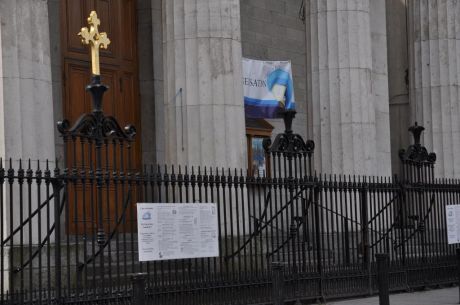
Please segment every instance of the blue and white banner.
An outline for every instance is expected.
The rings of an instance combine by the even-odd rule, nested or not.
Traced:
[[[243,58],[243,84],[245,108],[246,117],[251,118],[278,118],[284,110],[295,110],[295,102],[291,66],[290,61],[263,61]]]

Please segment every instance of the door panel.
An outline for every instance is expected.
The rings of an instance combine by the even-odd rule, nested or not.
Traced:
[[[134,42],[135,36],[133,36],[131,32],[133,28],[136,28],[135,20],[134,15],[135,14],[134,9],[133,0],[125,0],[128,5],[126,10],[122,10],[121,15],[121,20],[129,20],[130,24],[126,24],[126,26],[121,29],[123,39],[123,43],[121,45],[121,54],[124,60],[131,61],[135,60],[136,56],[135,54],[136,50],[136,46]]]
[[[102,57],[108,57],[118,59],[118,48],[121,37],[119,27],[123,25],[123,21],[118,18],[119,12],[120,9],[118,5],[119,1],[107,0],[97,0],[93,6],[98,14],[98,16],[101,21],[101,32],[107,32],[110,40],[111,38],[111,43],[108,49],[101,49],[100,53]],[[89,11],[93,9],[90,9],[87,14],[89,15]],[[125,6],[126,2],[122,5]],[[109,35],[113,35],[113,37]]]
[[[63,53],[74,52],[82,54],[87,54],[87,48],[81,44],[81,39],[75,34],[81,31],[79,30],[87,24],[88,10],[90,1],[86,0],[76,1],[68,0],[64,0],[62,6],[64,7],[61,11],[61,25],[63,22],[64,26],[60,28],[64,30],[61,34],[62,38],[62,49]]]

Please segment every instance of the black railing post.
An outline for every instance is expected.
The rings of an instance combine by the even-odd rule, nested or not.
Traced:
[[[56,159],[56,165],[54,171],[54,180],[52,180],[52,186],[54,198],[54,207],[55,229],[55,266],[55,292],[56,304],[61,304],[62,298],[62,287],[61,260],[61,234],[60,195],[61,183],[63,182],[59,180],[60,175],[60,171],[58,167],[58,163]]]
[[[99,249],[100,278],[101,280],[100,285],[103,293],[105,289],[105,262],[104,258],[105,234],[103,212],[103,195],[102,197],[104,183],[102,171],[102,146],[104,141],[105,135],[103,123],[104,115],[102,109],[102,102],[104,93],[109,88],[101,83],[100,75],[93,75],[91,84],[86,87],[86,90],[90,92],[92,96],[93,109],[93,113],[96,120],[96,128],[94,132],[95,144],[95,152],[96,162],[95,167],[96,189],[97,192],[96,197],[97,219],[96,218],[97,228],[97,242]]]
[[[399,189],[398,191],[400,195],[398,199],[399,207],[398,216],[398,220],[400,232],[400,236],[401,244],[400,243],[401,251],[401,257],[402,265],[405,266],[406,262],[406,258],[405,231],[407,223],[406,196],[405,188],[404,184],[407,183],[403,172],[402,180],[399,181]],[[405,163],[403,163],[403,168],[404,170]],[[397,179],[394,180],[397,181]]]
[[[298,233],[298,230],[296,222],[296,208],[294,202],[295,193],[294,193],[296,181],[294,175],[293,160],[296,154],[295,149],[290,149],[283,152],[283,157],[287,159],[288,163],[287,174],[287,181],[289,194],[290,210],[291,217],[289,231],[289,237],[291,240],[292,264],[290,272],[292,272],[295,279],[298,280],[298,273],[297,260],[296,237]],[[292,122],[295,117],[296,112],[292,110],[287,110],[283,113],[283,117],[285,125],[285,134],[289,137],[293,136],[292,126]],[[295,297],[299,296],[298,295],[298,290],[299,284],[297,281],[295,284]]]
[[[457,248],[456,250],[457,266],[457,272],[459,287],[459,305],[460,303],[460,248]]]
[[[324,299],[323,294],[323,281],[322,254],[321,233],[322,227],[321,229],[320,216],[319,207],[320,191],[321,181],[318,181],[317,177],[315,177],[315,183],[316,185],[314,189],[314,208],[315,230],[315,234],[316,240],[315,238],[316,247],[317,271],[319,275],[319,294],[323,300]]]
[[[389,257],[387,253],[383,253],[379,254],[376,254],[377,266],[378,289],[379,291],[379,305],[390,305],[389,298],[389,274],[388,270],[389,266]]]
[[[281,262],[272,262],[272,300],[273,305],[284,305],[285,297],[285,293],[284,272],[285,264]]]
[[[132,304],[139,305],[145,305],[146,303],[146,284],[147,274],[145,273],[137,273],[131,275],[132,285]]]
[[[365,180],[364,180],[360,194],[361,212],[361,226],[362,250],[361,248],[363,259],[363,267],[366,271],[368,276],[368,290],[370,296],[373,292],[372,289],[372,282],[371,259],[370,255],[369,234],[369,228],[368,205],[367,199],[368,193],[368,185]]]

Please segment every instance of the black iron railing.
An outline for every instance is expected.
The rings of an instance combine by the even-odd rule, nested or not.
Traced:
[[[228,294],[237,292],[250,300],[270,301],[271,262],[286,263],[286,280],[291,281],[289,297],[299,299],[375,293],[375,253],[389,253],[392,272],[391,289],[403,289],[455,281],[455,249],[446,242],[445,205],[460,201],[459,181],[434,179],[429,183],[409,183],[387,178],[330,176],[308,176],[290,178],[247,176],[241,171],[187,167],[152,167],[137,173],[102,167],[104,177],[101,187],[102,215],[96,204],[97,179],[92,171],[73,168],[51,170],[46,164],[42,172],[37,163],[8,162],[6,167],[0,167],[0,199],[2,218],[1,280],[2,299],[13,298],[26,302],[59,298],[63,301],[89,300],[130,295],[130,274],[147,272],[148,292],[153,297],[167,300],[175,295],[209,297],[209,304],[225,299]],[[214,202],[218,203],[220,257],[143,263],[138,262],[135,207],[137,202]]]
[[[294,134],[290,127],[295,113],[285,113],[286,131],[264,144],[270,164],[268,174],[252,176],[241,170],[204,167],[150,166],[136,169],[131,160],[131,147],[136,131],[131,127],[121,129],[115,118],[105,116],[102,110],[102,94],[106,89],[96,77],[88,89],[93,95],[94,111],[81,117],[72,127],[65,120],[57,125],[64,139],[66,163],[8,160],[0,162],[0,234],[1,238],[0,265],[0,299],[2,304],[131,303],[133,298],[155,304],[267,304],[275,294],[278,303],[282,297],[290,301],[334,297],[372,294],[377,291],[375,254],[387,252],[389,259],[390,291],[456,282],[455,248],[447,244],[445,205],[459,202],[460,190],[459,180],[435,179],[433,173],[435,157],[420,145],[420,127],[413,127],[416,143],[400,154],[404,166],[401,178],[326,175],[315,174],[312,165],[314,143]],[[219,235],[219,257],[140,263],[138,259],[136,227],[136,206],[137,202],[214,202],[218,205]],[[133,277],[145,284],[145,297],[133,296],[132,274],[145,273],[146,277]],[[272,284],[272,265],[284,267],[276,270],[277,283],[284,271],[284,291],[274,294]]]

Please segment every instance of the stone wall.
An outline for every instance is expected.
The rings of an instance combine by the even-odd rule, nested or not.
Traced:
[[[264,60],[290,60],[292,64],[292,69],[294,84],[294,90],[296,101],[296,108],[297,114],[293,126],[294,131],[300,134],[306,139],[307,137],[307,110],[306,91],[305,52],[305,27],[303,22],[299,17],[301,1],[295,0],[240,0],[241,14],[241,32],[243,57]],[[285,129],[281,119],[276,120],[268,120],[274,127],[273,136]]]
[[[409,66],[408,57],[407,27],[406,0],[386,0],[386,7],[387,50],[388,58],[388,73],[392,76],[388,78],[390,111],[391,150],[392,165],[393,173],[399,173],[399,164],[398,149],[405,148],[409,145],[409,136],[408,127],[412,124],[410,116],[408,78],[408,70]]]
[[[142,141],[142,161],[146,164],[153,164],[156,158],[155,147],[155,110],[153,102],[154,98],[154,69],[153,64],[155,56],[153,51],[154,47],[152,31],[153,25],[152,3],[149,1],[137,0],[137,11],[138,33],[137,37],[138,45],[139,75],[139,85],[141,117],[141,138],[138,138],[137,141]]]
[[[155,125],[155,147],[156,161],[162,165],[165,161],[165,136],[163,131],[165,121],[163,113],[164,111],[163,103],[164,105],[163,76],[163,41],[162,4],[162,0],[152,0],[151,3],[152,26],[153,56],[154,91],[155,111],[154,121]]]

